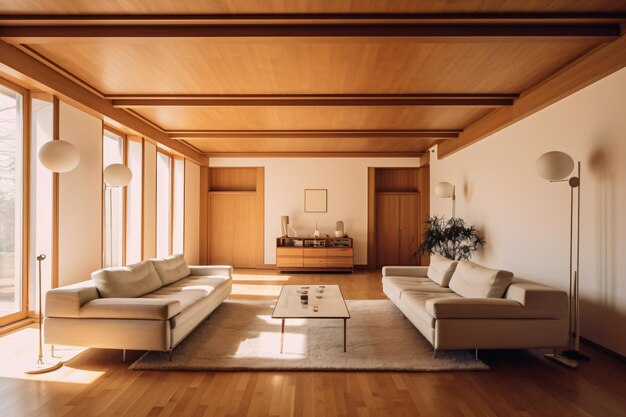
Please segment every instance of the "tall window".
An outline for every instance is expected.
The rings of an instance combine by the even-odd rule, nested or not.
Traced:
[[[30,220],[29,231],[30,235],[29,276],[29,301],[30,309],[34,311],[37,304],[37,289],[36,285],[38,273],[36,257],[41,254],[46,255],[46,260],[42,262],[42,294],[52,287],[52,260],[53,194],[53,174],[40,163],[37,156],[38,150],[47,142],[53,140],[53,102],[39,99],[31,99],[31,113],[30,198]]]
[[[157,220],[156,229],[156,253],[157,257],[164,257],[171,254],[171,235],[172,191],[172,158],[158,151],[157,156],[157,173],[156,212]]]
[[[185,159],[177,158],[174,159],[173,186],[173,210],[172,233],[172,253],[183,253],[184,245],[184,199],[185,195],[184,191],[185,177]]]
[[[126,264],[131,264],[141,261],[142,255],[142,249],[141,245],[142,241],[142,175],[142,160],[143,148],[141,139],[136,139],[129,137],[127,140],[127,165],[132,173],[132,179],[126,189]]]
[[[104,240],[103,244],[104,262],[104,267],[121,266],[123,261],[123,187],[114,187],[106,186],[104,196],[104,228],[103,232]],[[124,163],[124,138],[108,130],[104,130],[103,141],[103,165],[104,169],[111,164],[120,163]]]
[[[23,95],[0,84],[0,324],[17,318],[16,316],[24,313],[26,306],[24,300],[22,268],[22,213],[23,191],[22,173],[23,165]]]

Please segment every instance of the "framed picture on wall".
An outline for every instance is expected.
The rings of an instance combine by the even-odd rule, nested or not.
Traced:
[[[327,189],[305,189],[304,200],[304,213],[327,213]]]

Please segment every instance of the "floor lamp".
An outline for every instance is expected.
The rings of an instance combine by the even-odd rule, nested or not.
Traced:
[[[113,195],[112,192],[113,188],[122,187],[127,186],[132,179],[132,171],[124,164],[115,163],[106,167],[104,171],[105,191],[109,189],[109,234],[110,248],[109,252],[112,261],[113,253],[113,246],[112,231],[113,225],[112,218],[113,214],[112,199]]]
[[[438,197],[443,198],[451,198],[452,202],[452,218],[455,218],[455,202],[456,198],[455,193],[455,186],[448,182],[441,182],[435,185],[435,193]]]
[[[44,167],[55,174],[68,172],[76,168],[80,160],[80,155],[78,150],[75,146],[68,142],[59,140],[52,140],[44,144],[40,149],[38,153],[38,159]],[[63,366],[63,362],[49,358],[44,358],[43,349],[43,329],[42,325],[43,319],[42,296],[42,275],[41,264],[46,258],[46,254],[41,254],[37,256],[38,266],[38,278],[37,282],[38,300],[38,311],[39,353],[38,358],[33,368],[25,371],[28,374],[37,374],[49,372],[58,369]]]
[[[579,282],[580,248],[580,188],[581,166],[580,162],[577,163],[577,176],[570,176],[574,169],[574,161],[568,154],[558,151],[551,151],[540,156],[537,161],[537,172],[543,178],[551,182],[567,182],[570,187],[570,236],[569,269],[569,320],[568,349],[560,354],[554,353],[546,354],[547,358],[557,361],[569,367],[576,367],[579,361],[588,361],[589,357],[580,352],[580,311]],[[574,211],[574,192],[576,188],[576,201],[577,209]],[[576,240],[574,243],[574,228],[576,232]],[[574,245],[576,257],[574,261]],[[576,219],[573,218],[576,212]]]

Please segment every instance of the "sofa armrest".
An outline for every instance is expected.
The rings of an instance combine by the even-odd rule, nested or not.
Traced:
[[[382,273],[383,277],[388,276],[418,277],[427,277],[428,267],[422,266],[386,266],[382,268]]]
[[[509,286],[504,296],[505,299],[517,301],[527,309],[550,318],[567,319],[568,315],[568,295],[565,291],[537,283],[516,278]]]
[[[103,298],[93,300],[84,304],[80,309],[80,318],[126,319],[167,320],[180,313],[182,309],[181,301],[158,298]]]
[[[212,265],[210,266],[189,266],[190,271],[192,276],[226,276],[231,277],[233,273],[233,267],[225,265]]]
[[[45,313],[46,317],[64,317],[77,318],[80,314],[80,307],[84,304],[88,302],[99,298],[99,294],[93,280],[88,280],[71,285],[50,290],[46,293],[45,300]]]
[[[425,306],[427,312],[436,319],[501,319],[538,318],[527,311],[520,303],[513,300],[494,298],[439,298],[427,300]]]

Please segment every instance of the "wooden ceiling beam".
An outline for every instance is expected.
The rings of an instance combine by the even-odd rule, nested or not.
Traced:
[[[209,158],[260,158],[264,157],[279,158],[343,158],[347,157],[364,158],[383,158],[387,157],[402,158],[414,157],[418,158],[422,156],[425,152],[208,152],[204,154]]]
[[[620,25],[616,23],[590,24],[410,24],[403,23],[396,24],[242,24],[182,25],[162,24],[130,25],[126,24],[112,25],[44,25],[0,26],[0,38],[11,43],[67,42],[68,38],[242,38],[365,38],[369,41],[373,38],[412,38],[422,41],[434,42],[469,41],[502,41],[506,39],[524,40],[567,39],[602,39],[609,40],[617,38],[621,33]]]
[[[78,103],[101,115],[105,118],[109,118],[146,137],[151,139],[172,150],[181,154],[202,165],[206,165],[208,161],[204,155],[193,150],[183,142],[170,139],[168,134],[154,127],[135,117],[125,110],[113,107],[110,100],[102,98],[71,80],[19,49],[0,40],[0,70],[32,80],[43,89],[50,91],[69,101]]]
[[[195,95],[166,97],[160,96],[117,99],[112,100],[113,106],[121,108],[177,106],[194,107],[260,107],[309,107],[352,106],[366,107],[399,106],[413,107],[424,106],[483,107],[492,107],[511,106],[519,95],[513,94],[405,94],[386,95],[382,94],[370,95],[363,95],[229,95],[199,96]]]
[[[0,25],[32,25],[83,24],[197,24],[228,24],[291,23],[295,24],[332,23],[348,24],[355,23],[500,23],[613,23],[626,21],[626,12],[585,12],[537,13],[527,12],[525,13],[358,13],[336,14],[329,13],[295,14],[158,14],[91,14],[87,15],[65,14],[10,14],[0,15]]]
[[[323,138],[383,138],[432,139],[449,139],[458,137],[461,130],[367,130],[362,131],[356,130],[294,130],[296,131],[276,130],[226,131],[207,130],[205,131],[167,131],[171,139],[179,140],[200,139],[256,139],[271,138],[282,139],[287,138],[291,139],[298,138],[314,139]]]
[[[557,73],[527,92],[523,93],[513,106],[498,109],[464,129],[458,138],[449,140],[438,145],[438,158],[443,158],[461,150],[550,105],[621,69],[626,67],[626,35],[615,41],[598,47],[561,70]]]

